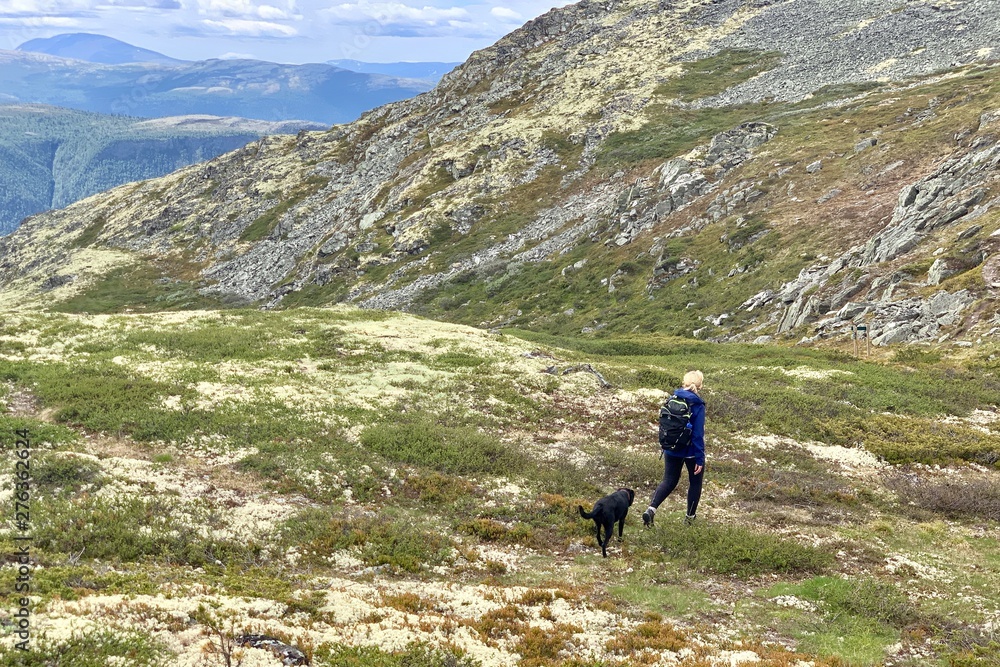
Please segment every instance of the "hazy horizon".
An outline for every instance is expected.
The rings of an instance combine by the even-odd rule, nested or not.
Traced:
[[[9,0],[0,5],[0,48],[13,50],[26,41],[68,33],[96,33],[182,60],[241,57],[291,64],[318,63],[342,58],[377,63],[404,62],[458,62],[555,6],[568,4],[557,0],[523,0],[511,3],[453,1],[409,3],[396,1],[276,0]]]

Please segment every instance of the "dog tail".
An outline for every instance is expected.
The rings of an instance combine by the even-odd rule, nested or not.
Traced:
[[[591,512],[592,513],[586,513],[583,507],[578,505],[578,509],[581,516],[582,517],[586,519],[591,519],[595,515]]]

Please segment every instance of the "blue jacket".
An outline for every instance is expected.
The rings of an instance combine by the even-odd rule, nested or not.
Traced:
[[[705,453],[704,430],[706,409],[704,401],[696,394],[688,390],[679,389],[674,392],[678,397],[688,402],[691,408],[692,440],[686,448],[676,451],[664,451],[664,455],[681,458],[694,458],[696,464],[704,466],[705,462]]]

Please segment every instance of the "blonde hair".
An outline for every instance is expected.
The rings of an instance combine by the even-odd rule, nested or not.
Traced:
[[[686,372],[682,381],[682,388],[692,391],[697,394],[700,393],[704,379],[704,374],[698,370]]]

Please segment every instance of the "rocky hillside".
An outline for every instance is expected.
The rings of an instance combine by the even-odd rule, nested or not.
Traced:
[[[877,345],[903,341],[974,340],[997,331],[996,291],[1000,277],[997,165],[1000,158],[1000,91],[993,43],[1000,7],[984,0],[825,3],[725,0],[717,2],[585,2],[551,11],[472,57],[427,94],[382,107],[330,132],[266,139],[218,159],[32,219],[4,243],[0,271],[6,303],[54,302],[69,310],[163,306],[164,283],[203,299],[277,306],[349,302],[372,308],[397,308],[475,325],[514,324],[557,333],[607,330],[667,332],[730,341],[779,336],[844,339],[853,324],[867,324]],[[130,283],[127,300],[108,292],[108,274]]]

